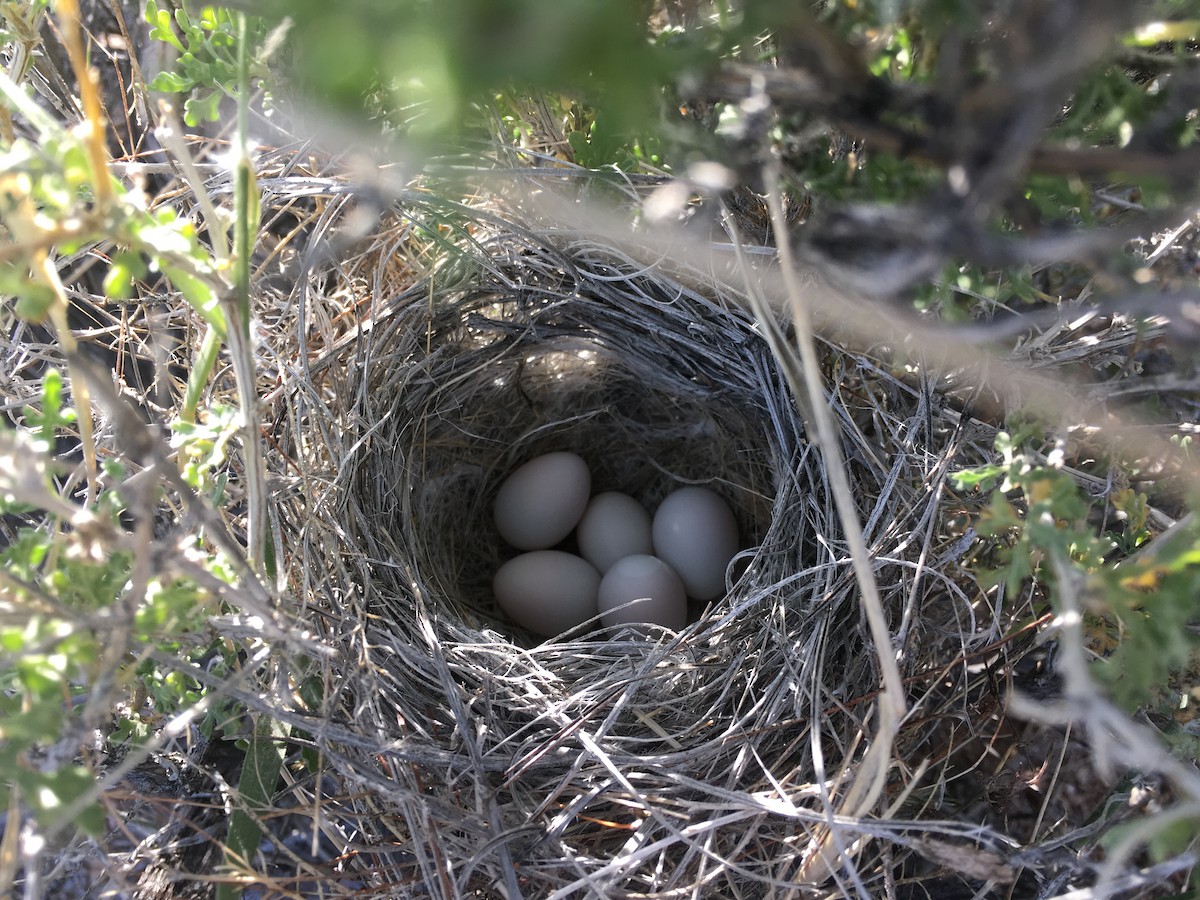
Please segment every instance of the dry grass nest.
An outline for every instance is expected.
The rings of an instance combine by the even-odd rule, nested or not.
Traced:
[[[658,897],[1021,896],[1094,881],[1103,856],[1093,851],[1120,809],[1116,772],[1098,771],[1077,731],[1013,720],[1004,709],[1009,685],[1052,697],[1054,669],[1037,641],[1045,605],[1035,586],[1015,596],[977,582],[987,548],[969,528],[986,497],[958,495],[946,482],[949,472],[993,459],[994,428],[933,388],[934,378],[882,346],[851,351],[830,337],[819,342],[825,400],[833,413],[910,712],[878,766],[880,670],[823,459],[807,430],[740,280],[725,264],[697,267],[675,256],[647,265],[642,248],[547,221],[520,196],[451,203],[427,188],[397,190],[373,226],[362,228],[379,196],[281,151],[259,173],[265,197],[256,315],[275,555],[282,575],[278,609],[268,610],[268,591],[239,590],[212,628],[256,654],[228,695],[292,726],[285,786],[261,821],[269,838],[245,875],[303,896],[456,897]],[[720,493],[736,512],[744,550],[731,566],[727,596],[693,609],[686,629],[640,636],[612,629],[549,642],[514,626],[493,604],[490,578],[510,553],[493,529],[491,505],[501,481],[518,464],[549,450],[574,450],[591,465],[594,490],[622,489],[651,509],[673,487],[701,483]],[[171,738],[125,781],[133,799],[165,811],[156,831],[135,847],[114,836],[105,869],[132,871],[166,897],[191,880],[198,896],[221,864],[222,804],[236,805],[237,754]],[[1106,367],[1146,339],[1147,330],[1126,319],[1082,316],[1040,331],[1039,367]],[[138,330],[95,302],[96,333],[119,351]],[[241,528],[244,461],[233,448],[227,522]],[[42,368],[14,372],[11,397],[35,398]],[[38,361],[57,352],[26,328],[12,339]],[[234,379],[220,370],[204,404],[228,402]],[[878,800],[845,815],[878,771]],[[197,328],[169,361],[184,369]],[[120,435],[106,425],[98,440],[117,455]]]
[[[1000,771],[986,750],[1009,725],[997,713],[1005,672],[1029,643],[1005,638],[1013,622],[1030,615],[1029,600],[985,591],[958,564],[964,546],[946,508],[946,472],[985,459],[993,433],[941,407],[924,381],[872,357],[822,345],[828,402],[835,415],[903,676],[929,710],[902,731],[882,821],[833,820],[871,743],[880,675],[822,461],[739,288],[705,273],[642,265],[613,246],[514,213],[431,210],[428,196],[415,195],[395,209],[378,233],[338,261],[306,273],[298,289],[314,345],[301,344],[278,392],[282,535],[300,613],[337,652],[323,663],[319,723],[306,725],[328,766],[320,783],[322,818],[354,849],[336,868],[357,889],[389,896],[772,896],[801,885],[816,896],[918,884],[946,876],[946,860],[928,848],[928,831],[984,863],[947,877],[958,886],[1014,875],[986,848],[1014,849],[1008,810],[989,807],[984,783]],[[684,631],[636,635],[600,631],[567,641],[545,641],[512,625],[492,602],[489,579],[508,554],[491,521],[491,504],[501,480],[518,464],[549,450],[574,450],[591,465],[595,490],[620,489],[652,506],[683,483],[709,485],[735,508],[746,550],[733,565],[727,597],[698,608]],[[440,262],[422,275],[419,254],[432,249]]]

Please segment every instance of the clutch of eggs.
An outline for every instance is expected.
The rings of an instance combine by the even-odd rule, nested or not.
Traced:
[[[597,619],[604,626],[654,624],[677,630],[687,625],[687,598],[712,601],[724,591],[726,568],[738,549],[737,523],[725,500],[706,488],[684,487],[667,496],[652,518],[634,498],[618,492],[604,492],[590,498],[591,476],[584,459],[566,451],[542,455],[520,466],[503,482],[495,499],[494,518],[498,533],[512,546],[526,552],[501,565],[492,582],[497,603],[518,625],[543,636],[556,636]],[[574,531],[580,555],[553,549]]]

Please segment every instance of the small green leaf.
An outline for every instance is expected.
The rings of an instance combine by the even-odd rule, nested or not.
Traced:
[[[244,807],[235,808],[230,818],[226,847],[226,861],[235,868],[252,861],[262,836],[262,830],[250,813],[269,809],[279,779],[283,761],[284,743],[290,733],[290,727],[267,715],[258,714],[248,747],[238,788]],[[231,900],[237,895],[229,884],[218,885],[217,900]]]
[[[105,295],[111,299],[118,300],[128,299],[133,293],[133,283],[135,279],[145,274],[145,267],[139,255],[132,253],[120,253],[115,256],[109,269],[104,278],[103,287]]]
[[[34,324],[44,322],[57,299],[53,290],[47,286],[31,281],[25,284],[22,291],[17,297],[14,309],[18,317]]]
[[[43,380],[40,410],[29,407],[24,408],[25,422],[36,430],[36,436],[42,450],[47,450],[53,447],[59,429],[71,424],[77,419],[73,409],[64,406],[64,381],[60,371],[52,368],[48,370]]]
[[[51,546],[51,538],[43,532],[30,528],[25,528],[19,532],[17,538],[0,557],[8,573],[15,577],[26,580],[33,580],[48,554]]]
[[[0,651],[15,654],[23,651],[27,642],[26,635],[21,628],[8,628],[0,629]]]
[[[219,105],[223,95],[218,90],[205,94],[189,98],[184,102],[185,122],[194,127],[204,122],[219,120]]]
[[[170,13],[160,8],[154,0],[147,0],[145,20],[151,27],[150,35],[151,39],[157,40],[169,43],[182,53],[186,49],[176,35],[172,27],[172,21]]]
[[[949,474],[950,481],[960,490],[968,490],[977,488],[981,490],[990,490],[1004,474],[1005,470],[997,465],[988,465]]]
[[[45,819],[49,820],[65,806],[75,801],[94,788],[96,781],[96,776],[81,766],[71,766],[45,777],[42,785],[32,794]],[[79,811],[74,821],[85,832],[94,836],[104,832],[104,816],[97,803],[93,802]]]
[[[192,80],[172,71],[165,71],[158,74],[148,85],[151,90],[166,93],[180,93],[191,89],[194,84]]]
[[[60,705],[46,702],[36,702],[31,704],[27,710],[18,712],[8,711],[0,721],[0,740],[11,745],[29,746],[34,744],[53,741],[61,730],[63,716]]]
[[[219,307],[216,293],[209,283],[176,266],[164,264],[160,261],[160,268],[182,294],[189,304],[193,306],[209,324],[224,334],[226,327],[224,315]]]

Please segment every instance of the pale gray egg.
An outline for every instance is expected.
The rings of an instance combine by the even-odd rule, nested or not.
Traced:
[[[556,550],[538,550],[517,556],[500,567],[493,578],[493,591],[499,607],[518,624],[539,635],[551,637],[577,627],[597,614],[597,592],[601,576],[590,563],[576,555]]]
[[[627,556],[653,553],[650,515],[632,496],[617,492],[599,493],[591,499],[578,525],[576,535],[581,555],[603,574],[616,562]]]
[[[671,567],[657,557],[642,554],[625,557],[613,565],[601,579],[597,597],[597,604],[604,626],[650,623],[677,630],[682,629],[687,622],[687,598],[683,583]]]
[[[724,592],[726,567],[738,551],[737,525],[732,511],[722,498],[710,490],[699,487],[685,487],[673,492],[666,497],[655,512],[652,523],[652,535],[655,554],[674,569],[685,586],[688,595],[698,600],[713,600]]]
[[[524,550],[548,549],[565,538],[578,523],[587,505],[591,486],[591,477],[586,462],[576,454],[568,452],[553,452],[535,458],[515,470],[501,485],[494,505],[494,520],[501,537],[514,547]]]

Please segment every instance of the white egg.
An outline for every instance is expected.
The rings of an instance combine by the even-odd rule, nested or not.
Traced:
[[[602,575],[615,563],[626,556],[653,553],[650,515],[634,498],[619,492],[599,493],[591,499],[578,525],[576,535],[580,552]]]
[[[600,581],[597,602],[602,624],[606,626],[651,623],[678,630],[687,624],[687,598],[683,583],[671,567],[657,557],[642,554],[625,557],[612,566]]]
[[[501,485],[495,501],[494,516],[496,526],[503,539],[518,549],[532,550],[549,548],[564,539],[578,523],[587,505],[591,484],[590,472],[584,460],[575,454],[567,452],[554,452],[537,457],[515,470]]]
[[[732,511],[722,498],[713,492],[701,487],[685,487],[669,494],[656,511],[651,525],[655,554],[675,570],[684,584],[688,595],[699,600],[711,600],[721,595],[725,588],[725,574],[727,566],[738,550],[737,524]]]
[[[539,550],[517,556],[500,567],[493,578],[493,591],[500,608],[518,624],[535,633],[549,637],[571,630],[597,615],[597,592],[600,579],[599,573],[584,559],[563,551]]]

